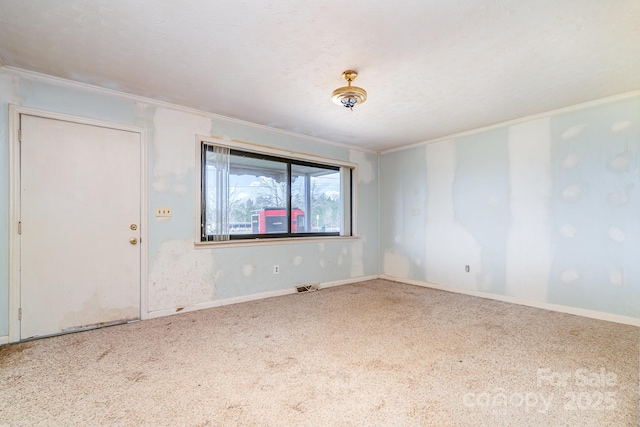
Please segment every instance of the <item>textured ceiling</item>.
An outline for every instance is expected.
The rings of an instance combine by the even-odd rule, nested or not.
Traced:
[[[640,0],[463,0],[348,0],[268,0],[135,0],[0,0],[0,54],[3,64],[169,102],[231,117],[373,150],[380,150],[414,143],[633,90],[640,89]],[[340,74],[349,67],[360,72],[355,84],[368,90],[368,101],[351,111],[331,103],[331,91],[344,84]]]

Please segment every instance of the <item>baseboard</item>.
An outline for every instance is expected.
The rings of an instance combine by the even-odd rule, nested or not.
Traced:
[[[251,301],[291,294],[295,293],[296,289],[294,287],[275,291],[271,291],[226,299],[209,301],[188,306],[154,311],[149,312],[145,318],[148,319],[167,316],[205,309]]]
[[[561,305],[524,299],[510,296],[489,293],[426,282],[383,275],[378,276],[382,279],[424,287],[450,292],[468,295],[483,298],[537,308],[574,315],[617,323],[640,327],[640,318],[619,315],[603,312]]]
[[[377,275],[367,276],[361,277],[342,280],[330,282],[322,283],[320,284],[320,288],[326,288],[339,286],[351,284],[365,281],[378,279],[381,276]]]
[[[0,345],[3,345],[9,343],[9,336],[0,336]]]
[[[292,294],[297,292],[295,287],[285,289],[253,294],[237,297],[219,300],[209,301],[184,307],[158,310],[149,312],[143,319],[149,319],[167,316],[194,311],[222,306],[252,301]],[[378,275],[367,276],[342,280],[330,282],[319,283],[320,289],[350,284],[368,280],[378,279]]]

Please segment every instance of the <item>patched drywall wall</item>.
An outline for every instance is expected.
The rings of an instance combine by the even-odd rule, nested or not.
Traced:
[[[394,179],[381,179],[381,194],[385,194],[385,200],[381,199],[380,207],[381,217],[381,235],[385,235],[392,242],[391,246],[383,243],[381,255],[381,271],[392,276],[418,279],[422,277],[423,264],[426,256],[424,244],[426,231],[425,226],[426,190],[424,186],[425,178],[424,155],[417,155],[425,150],[423,146],[415,152],[399,151],[382,157],[381,168],[385,175]],[[405,174],[407,170],[413,171],[411,175]]]
[[[548,118],[510,126],[508,138],[509,166],[509,184],[510,188],[509,207],[510,221],[506,247],[506,280],[505,294],[538,301],[545,301],[548,293],[548,282],[552,259],[550,218],[548,213],[551,194],[551,158],[550,154],[551,144],[550,121]]]
[[[548,296],[551,301],[561,304],[575,304],[580,307],[640,317],[640,98],[628,100],[553,118],[551,122],[551,156],[553,180],[551,188],[550,209],[552,213],[550,239],[554,254],[551,264]]]
[[[149,311],[154,311],[173,308],[184,308],[205,301],[212,301],[215,295],[215,282],[224,274],[223,270],[215,270],[214,258],[204,251],[193,251],[193,239],[185,239],[172,239],[164,241],[155,253],[149,271]]]
[[[420,153],[420,157],[425,160],[426,186],[426,234],[423,243],[425,247],[425,270],[422,279],[434,283],[455,283],[467,289],[477,289],[478,283],[476,272],[480,271],[481,259],[481,247],[472,234],[459,222],[454,214],[455,211],[453,193],[456,169],[456,143],[452,140],[441,143],[427,146],[426,151]],[[472,274],[467,274],[461,266],[469,265]]]
[[[548,117],[490,129],[399,151],[384,153],[381,157],[381,244],[381,272],[389,276],[540,303],[545,303],[636,318],[640,318],[640,197],[640,97],[635,96],[552,115]],[[416,236],[422,240],[422,247],[416,243]]]
[[[307,284],[338,282],[378,275],[378,155],[299,136],[167,105],[147,102],[138,98],[119,95],[42,77],[33,77],[19,72],[1,69],[0,76],[0,165],[5,178],[1,180],[0,199],[5,200],[0,209],[0,337],[8,335],[8,278],[9,167],[8,105],[12,104],[81,117],[137,126],[147,131],[147,150],[148,242],[144,242],[148,255],[147,305],[152,316],[154,312],[166,313],[217,301],[288,289]],[[195,208],[198,189],[195,180],[196,134],[246,142],[358,164],[358,178],[355,205],[359,239],[331,239],[322,244],[311,242],[282,243],[253,246],[196,248],[194,244],[196,215]],[[156,206],[172,207],[173,216],[164,218],[155,217]],[[281,266],[279,275],[273,275],[273,264]]]
[[[455,139],[456,151],[455,163],[456,167],[453,189],[454,212],[457,220],[464,229],[468,231],[480,247],[481,252],[479,269],[469,271],[476,276],[477,287],[480,291],[503,294],[506,286],[506,248],[505,243],[510,223],[509,206],[508,146],[506,129],[501,128],[475,135]],[[462,270],[464,266],[457,266],[458,271]]]

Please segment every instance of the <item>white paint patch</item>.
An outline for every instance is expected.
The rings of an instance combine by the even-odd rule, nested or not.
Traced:
[[[300,256],[295,256],[293,259],[293,265],[296,266],[296,267],[301,265],[302,263],[302,257]]]
[[[622,154],[613,159],[609,162],[609,167],[614,170],[619,171],[624,171],[629,169],[630,162],[626,154]]]
[[[211,126],[211,120],[201,116],[163,108],[157,108],[154,117],[153,148],[153,157],[154,161],[153,170],[154,179],[170,176],[181,178],[185,177],[189,171],[193,170],[195,166],[195,134],[209,134]]]
[[[395,235],[394,237],[394,241],[396,244],[400,244],[402,241],[402,237],[399,235]]]
[[[403,278],[409,278],[409,275],[411,268],[408,257],[402,255],[398,253],[395,249],[385,251],[383,261],[383,273],[387,275],[392,277]]]
[[[188,306],[213,300],[215,292],[215,281],[222,276],[224,272],[220,271],[214,274],[214,263],[210,251],[194,250],[192,239],[177,239],[164,242],[160,247],[149,268],[149,310],[154,311]]]
[[[351,244],[351,268],[350,277],[353,278],[364,276],[364,261],[363,257],[364,245],[365,240],[363,235],[362,238],[356,241]]]
[[[547,118],[511,126],[508,135],[509,163],[510,206],[511,222],[507,241],[506,278],[506,295],[546,302],[552,260],[551,251],[549,214],[547,204],[551,194],[551,141],[550,120]]]
[[[609,205],[614,206],[619,206],[627,204],[629,201],[629,190],[627,189],[609,193],[608,197],[608,201]],[[633,188],[632,185],[629,189]]]
[[[480,271],[481,265],[481,247],[469,232],[456,221],[453,202],[453,188],[456,165],[456,148],[454,139],[426,145],[427,191],[425,245],[424,269],[426,278],[428,282],[474,290],[478,288],[476,274],[464,272],[464,265],[470,265],[472,273]]]
[[[159,192],[164,193],[169,191],[170,183],[169,184],[169,179],[165,178],[161,178],[154,180],[152,184],[152,187],[155,192]]]
[[[341,253],[338,258],[337,263],[338,266],[342,266],[342,265],[344,262],[344,257]]]
[[[341,250],[341,252],[343,255],[347,255],[348,254],[348,250],[346,246],[343,246]]]
[[[358,182],[365,183],[369,183],[375,180],[376,170],[373,163],[367,160],[367,155],[365,152],[354,150],[350,150],[349,158],[349,162],[357,164],[357,170]]]
[[[620,121],[613,123],[611,126],[611,131],[614,132],[619,132],[628,129],[631,125],[631,121]]]
[[[325,268],[327,264],[324,258],[320,258],[319,261],[319,265],[323,268]]]
[[[619,288],[624,286],[624,276],[621,270],[616,269],[612,269],[610,272],[609,276],[609,280],[611,284],[615,287]]]
[[[578,164],[579,160],[578,156],[574,153],[569,153],[563,161],[562,164],[562,168],[565,169],[570,169],[574,167]]]
[[[579,200],[581,196],[581,192],[580,188],[576,185],[575,184],[568,187],[563,190],[562,195],[563,199],[566,201],[571,202],[575,202]]]
[[[569,238],[573,238],[577,234],[577,230],[575,226],[566,224],[561,227],[561,231],[562,235]]]
[[[325,250],[325,244],[323,243],[319,243],[318,245],[318,249],[320,252],[324,252]]]
[[[611,239],[612,240],[616,242],[621,243],[625,241],[626,237],[625,233],[620,229],[616,227],[612,226],[611,226],[608,231],[608,235]]]
[[[188,189],[187,185],[183,184],[177,184],[173,185],[173,191],[175,194],[182,195],[187,194],[188,190]]]
[[[574,138],[581,134],[582,132],[587,126],[586,124],[579,124],[581,125],[576,125],[569,128],[562,133],[561,139],[566,140]]]
[[[248,265],[244,265],[242,269],[244,277],[245,276],[251,276],[256,269],[256,266],[252,264],[246,264]]]
[[[577,271],[571,269],[564,271],[561,275],[561,279],[563,283],[568,284],[569,284],[579,279],[579,275]]]
[[[416,257],[413,258],[413,263],[418,267],[420,267],[422,264],[422,260],[420,258]]]

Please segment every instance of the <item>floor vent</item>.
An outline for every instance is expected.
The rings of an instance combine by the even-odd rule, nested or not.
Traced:
[[[300,293],[306,292],[315,291],[319,290],[319,285],[317,284],[313,284],[309,285],[305,285],[296,287],[297,292]]]

